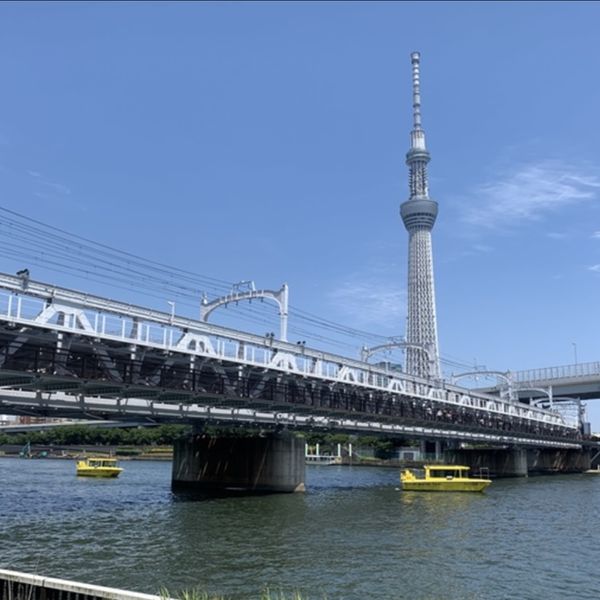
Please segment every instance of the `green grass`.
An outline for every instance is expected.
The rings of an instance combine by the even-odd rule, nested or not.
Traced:
[[[227,596],[217,595],[205,591],[195,590],[185,590],[180,592],[175,596],[171,596],[166,588],[162,588],[159,594],[162,600],[168,600],[172,598],[175,600],[228,600]],[[274,591],[267,587],[264,587],[257,596],[257,600],[310,600],[309,597],[304,595],[298,591],[287,593],[282,590]]]
[[[224,596],[213,595],[204,591],[194,590],[185,590],[173,597],[166,588],[162,588],[159,593],[160,598],[163,600],[169,600],[172,598],[176,600],[227,600]]]

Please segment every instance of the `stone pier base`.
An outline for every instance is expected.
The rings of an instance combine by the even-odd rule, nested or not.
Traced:
[[[305,490],[305,474],[304,441],[288,433],[274,433],[261,437],[212,437],[205,435],[196,435],[175,442],[172,477],[172,489],[177,490],[185,490],[210,494],[245,493],[278,493],[301,492]]]

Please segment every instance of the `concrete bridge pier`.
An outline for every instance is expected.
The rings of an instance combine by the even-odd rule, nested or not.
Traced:
[[[542,474],[573,473],[582,472],[590,468],[591,460],[590,452],[585,450],[551,449],[544,448],[536,449],[510,448],[478,448],[466,449],[449,450],[448,455],[450,461],[455,464],[464,464],[471,467],[473,474],[477,473],[481,468],[488,469],[491,476],[496,477],[526,477],[531,474]]]
[[[518,448],[475,448],[469,449],[461,448],[452,450],[448,452],[450,461],[455,464],[462,464],[471,467],[471,475],[476,476],[481,469],[488,471],[491,476],[496,477],[528,477],[528,459],[526,450]]]
[[[172,475],[172,489],[212,494],[248,494],[305,492],[305,472],[304,441],[287,432],[277,432],[262,436],[232,437],[221,436],[215,437],[197,433],[175,442]]]
[[[537,449],[528,451],[528,469],[530,473],[540,474],[561,473],[573,473],[582,472],[591,468],[591,455],[590,451],[582,450],[572,450]]]
[[[590,452],[590,469],[600,469],[600,450],[595,449]]]
[[[440,440],[431,441],[429,440],[421,440],[420,450],[421,452],[421,456],[427,460],[431,458],[437,461],[442,460],[444,456],[444,446]]]

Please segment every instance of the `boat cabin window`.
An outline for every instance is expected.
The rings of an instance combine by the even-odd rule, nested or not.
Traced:
[[[89,461],[89,465],[92,467],[114,467],[115,465],[115,461],[113,460],[91,459]]]
[[[429,476],[432,478],[439,478],[443,479],[461,477],[461,471],[456,469],[437,469],[429,471]]]

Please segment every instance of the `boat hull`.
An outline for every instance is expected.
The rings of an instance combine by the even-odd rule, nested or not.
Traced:
[[[121,468],[77,468],[76,472],[77,476],[87,477],[106,478],[114,478],[118,477],[122,470]]]
[[[435,481],[427,481],[419,480],[406,482],[402,482],[402,489],[405,491],[443,492],[482,492],[492,483],[488,480],[466,479],[467,480]]]
[[[89,457],[78,461],[76,465],[76,475],[83,477],[106,478],[117,478],[123,469],[117,465],[117,459],[110,457]]]

